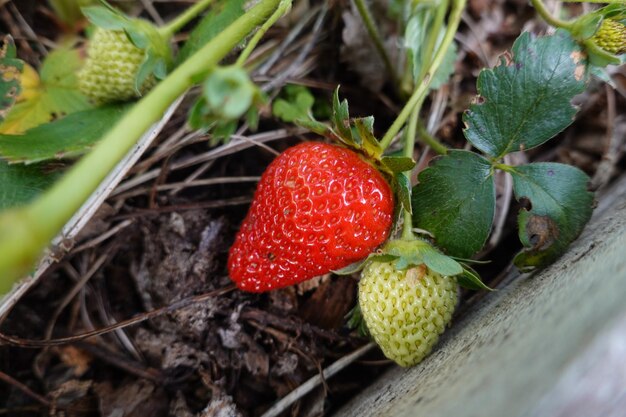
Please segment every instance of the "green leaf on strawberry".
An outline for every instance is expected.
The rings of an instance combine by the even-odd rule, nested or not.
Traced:
[[[0,123],[4,120],[8,112],[12,107],[21,91],[20,76],[24,68],[24,64],[17,56],[15,45],[13,39],[10,35],[5,35],[2,40],[2,45],[0,49]]]
[[[221,32],[244,13],[244,7],[247,0],[218,0],[213,3],[211,8],[194,28],[176,58],[177,65],[183,62],[200,49]]]
[[[31,201],[51,185],[58,177],[57,173],[49,171],[45,164],[32,164],[28,165],[8,164],[6,161],[0,160],[0,210],[4,210],[13,207],[24,205]]]
[[[587,78],[587,63],[582,49],[566,30],[559,30],[553,35],[536,38],[528,33],[522,34],[514,43],[511,55],[505,55],[500,61],[500,65],[492,69],[483,70],[480,74],[477,85],[479,94],[476,101],[464,115],[463,119],[466,125],[465,136],[475,147],[493,157],[500,158],[508,153],[533,148],[545,142],[570,125],[577,110],[571,103],[572,98],[584,90]]]
[[[587,190],[589,177],[577,168],[567,165],[555,163],[534,163],[516,167],[510,171],[513,178],[514,192],[517,199],[527,203],[529,207],[521,210],[518,217],[519,237],[525,248],[515,259],[515,264],[521,269],[527,270],[545,266],[560,256],[571,242],[580,234],[591,216],[593,205],[593,194]]]
[[[111,105],[77,112],[55,121],[37,126],[19,135],[10,135],[0,134],[0,156],[13,163],[23,163],[30,164],[42,161],[76,157],[88,151],[123,114],[126,109],[126,105]]]
[[[306,87],[298,85],[287,85],[281,92],[280,97],[274,100],[272,108],[273,115],[279,118],[283,121],[289,123],[293,122],[299,119],[307,119],[311,118],[312,110],[315,101],[314,97]]]
[[[413,189],[412,200],[414,226],[429,231],[434,235],[436,244],[450,255],[468,259],[482,248],[490,232],[495,212],[495,186],[492,165],[490,161],[474,153],[460,150],[452,150],[446,155],[435,159],[431,166],[420,173],[418,178],[419,182]]]
[[[32,85],[23,93],[23,99],[16,103],[7,114],[5,120],[0,126],[0,132],[8,134],[19,134],[41,124],[66,115],[88,109],[92,107],[87,98],[79,90],[76,72],[81,68],[82,61],[77,50],[71,49],[72,44],[66,44],[51,52],[44,60],[38,74],[25,64],[22,79],[26,76],[33,78],[27,82]],[[30,68],[30,74],[26,72]]]

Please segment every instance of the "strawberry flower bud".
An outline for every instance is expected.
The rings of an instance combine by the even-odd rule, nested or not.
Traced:
[[[603,20],[599,28],[595,34],[591,39],[596,45],[605,51],[615,55],[619,55],[626,52],[626,26],[615,20],[607,18]]]

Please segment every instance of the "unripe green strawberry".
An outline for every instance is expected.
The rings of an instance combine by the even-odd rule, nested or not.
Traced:
[[[594,43],[604,50],[612,54],[619,55],[626,52],[626,26],[616,20],[608,19],[604,19],[601,24],[599,29],[591,39]]]
[[[428,355],[451,319],[457,303],[458,293],[458,285],[455,278],[443,276],[430,270],[424,265],[403,270],[397,270],[391,262],[372,262],[363,270],[359,284],[359,304],[363,318],[371,335],[387,357],[404,367],[415,365]]]
[[[142,84],[138,92],[135,87],[136,79],[139,69],[145,58],[145,51],[136,47],[130,40],[124,30],[112,30],[97,28],[94,33],[87,50],[87,59],[84,66],[78,75],[80,91],[98,104],[120,101],[126,101],[138,97],[150,89],[155,83],[155,76],[149,76]]]

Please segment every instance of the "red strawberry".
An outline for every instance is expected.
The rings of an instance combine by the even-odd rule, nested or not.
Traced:
[[[390,187],[379,171],[359,157],[355,152],[338,146],[323,143],[309,142],[292,147],[277,157],[269,166],[261,178],[250,209],[230,250],[228,264],[230,276],[241,290],[261,292],[291,285],[344,267],[364,258],[387,239],[391,227],[394,209],[393,195]]]

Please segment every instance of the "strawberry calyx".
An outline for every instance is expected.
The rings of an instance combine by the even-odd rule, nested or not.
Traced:
[[[332,271],[338,275],[351,275],[365,269],[371,262],[383,262],[392,264],[396,270],[403,271],[412,268],[424,266],[433,271],[443,276],[456,277],[459,285],[472,290],[493,290],[483,283],[479,275],[469,264],[475,262],[470,260],[462,260],[445,255],[425,239],[416,237],[411,239],[393,239],[388,241],[380,248],[364,259],[339,270]]]

